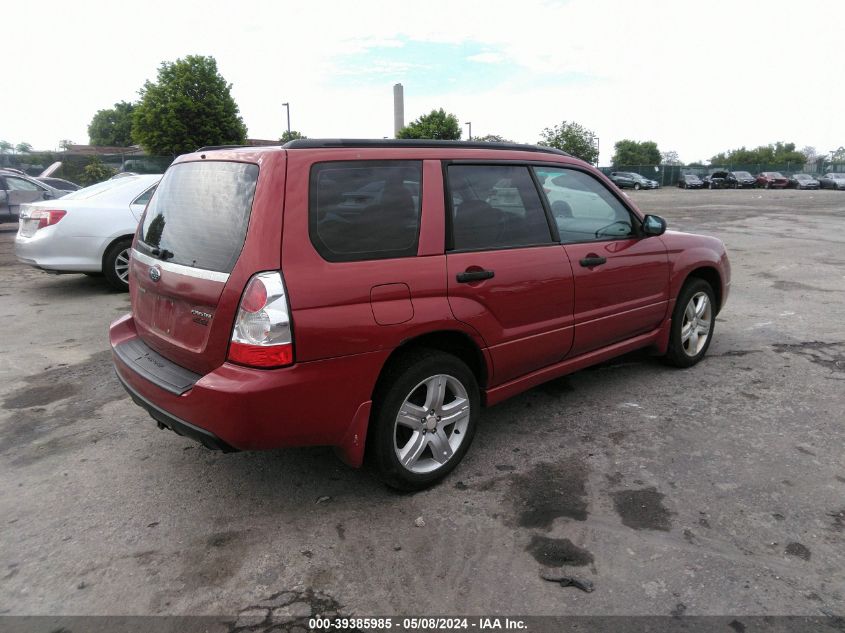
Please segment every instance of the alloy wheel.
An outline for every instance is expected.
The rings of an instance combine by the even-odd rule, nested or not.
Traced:
[[[444,466],[458,450],[464,441],[470,421],[470,400],[465,386],[455,377],[445,374],[437,374],[418,383],[407,396],[400,407],[394,425],[394,451],[401,465],[410,472],[421,474],[431,473]]]
[[[690,300],[685,308],[681,331],[682,348],[687,356],[694,357],[699,354],[706,344],[710,333],[712,320],[712,306],[708,295],[704,292],[697,292]]]
[[[128,283],[129,271],[129,267],[130,249],[128,248],[119,252],[115,259],[114,268],[115,273],[122,283]]]

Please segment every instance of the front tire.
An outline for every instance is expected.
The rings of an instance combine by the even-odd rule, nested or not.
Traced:
[[[633,189],[638,191],[639,189],[640,191],[640,187],[639,183],[635,183],[633,186]]]
[[[435,350],[421,349],[400,358],[386,370],[374,397],[374,408],[368,440],[368,456],[378,475],[389,486],[402,490],[420,490],[437,482],[454,469],[464,456],[473,439],[480,407],[480,394],[476,378],[464,362],[452,355]]]
[[[696,364],[704,357],[712,340],[714,330],[716,310],[714,289],[705,280],[698,278],[690,278],[681,290],[673,312],[669,344],[665,358],[668,363],[677,367],[686,368]]]
[[[110,246],[105,255],[103,261],[103,273],[108,283],[117,290],[124,291],[128,291],[129,266],[129,262],[132,239],[124,239],[116,242]]]

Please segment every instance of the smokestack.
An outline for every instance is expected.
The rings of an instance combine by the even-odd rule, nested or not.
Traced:
[[[404,102],[403,87],[401,83],[398,83],[393,86],[394,106],[394,136],[398,133],[400,129],[404,127]]]

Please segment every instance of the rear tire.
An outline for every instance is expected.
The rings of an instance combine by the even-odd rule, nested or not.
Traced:
[[[635,190],[639,190],[640,188],[640,187],[639,183],[635,183],[633,186],[634,191]]]
[[[103,273],[108,283],[114,288],[121,291],[128,291],[129,263],[129,252],[131,248],[132,239],[124,239],[116,242],[109,247],[103,259]]]
[[[706,280],[693,277],[687,281],[680,292],[673,311],[669,344],[665,358],[668,364],[682,368],[690,367],[700,361],[706,353],[712,340],[715,322],[716,310],[714,290]]]
[[[388,485],[401,490],[419,490],[430,486],[450,473],[463,458],[473,439],[480,407],[479,389],[475,376],[465,363],[451,354],[429,349],[419,349],[399,358],[386,369],[374,396],[374,406],[367,442],[367,456],[378,477]]]

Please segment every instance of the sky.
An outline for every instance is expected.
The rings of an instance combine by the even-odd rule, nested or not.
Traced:
[[[139,5],[100,0],[3,3],[4,78],[0,86],[0,140],[29,143],[36,149],[56,149],[63,138],[87,144],[87,127],[95,113],[120,101],[135,101],[145,80],[155,80],[159,64],[192,54],[212,55],[231,88],[251,138],[277,139],[286,128],[284,101],[290,104],[291,127],[312,138],[379,138],[393,136],[393,83],[404,84],[406,123],[438,107],[472,123],[472,135],[497,134],[514,141],[536,143],[543,129],[571,120],[591,129],[599,139],[601,164],[609,164],[616,140],[654,140],[662,151],[676,151],[684,162],[702,160],[724,150],[786,141],[824,153],[845,145],[842,11],[837,2],[722,1],[488,1],[322,0],[318,2],[152,0]]]

